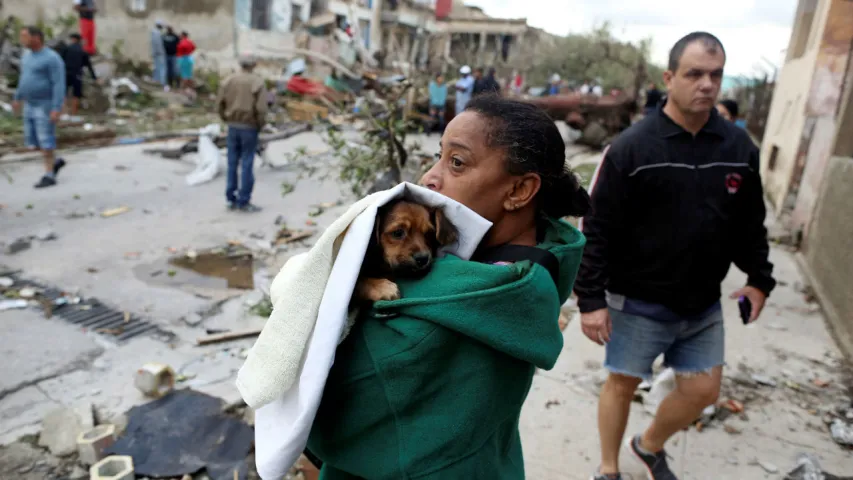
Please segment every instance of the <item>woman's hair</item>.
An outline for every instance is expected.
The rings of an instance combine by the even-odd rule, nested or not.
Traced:
[[[503,148],[506,152],[506,166],[509,173],[515,175],[535,172],[541,179],[541,186],[537,196],[538,208],[547,215],[553,217],[573,216],[578,217],[584,216],[590,209],[590,196],[580,184],[577,177],[565,164],[565,143],[553,120],[541,109],[531,104],[502,98],[495,95],[481,95],[468,102],[466,110],[475,112],[488,121],[487,143],[491,147]]]

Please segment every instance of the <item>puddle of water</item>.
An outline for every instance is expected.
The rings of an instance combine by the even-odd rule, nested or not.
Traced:
[[[195,255],[184,255],[171,258],[169,264],[196,272],[204,276],[226,279],[228,288],[254,289],[253,266],[253,257],[251,252],[245,249],[229,247],[200,252]]]
[[[166,261],[161,260],[150,264],[138,265],[134,269],[135,276],[146,283],[181,288],[188,286],[214,290],[223,289],[235,289],[250,290],[254,289],[254,280],[253,257],[251,252],[245,248],[229,246],[202,251],[188,255],[181,255],[170,258]]]

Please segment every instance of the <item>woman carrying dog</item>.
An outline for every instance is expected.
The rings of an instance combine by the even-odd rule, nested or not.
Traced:
[[[309,439],[308,450],[322,461],[321,480],[364,479],[376,480],[409,479],[517,480],[525,477],[518,422],[536,368],[552,369],[564,344],[557,320],[560,308],[570,294],[586,239],[561,217],[585,215],[589,207],[589,196],[565,165],[565,144],[553,121],[535,106],[493,96],[476,97],[446,126],[438,162],[422,177],[421,184],[463,204],[494,224],[470,262],[449,255],[436,261],[423,279],[398,282],[402,299],[377,303],[359,320],[339,347]]]

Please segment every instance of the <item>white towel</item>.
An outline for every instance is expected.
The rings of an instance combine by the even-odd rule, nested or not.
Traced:
[[[264,480],[282,478],[304,450],[341,334],[345,326],[349,303],[373,229],[378,207],[402,196],[432,207],[441,207],[449,220],[458,230],[458,241],[442,250],[466,259],[470,257],[492,224],[461,204],[430,190],[408,183],[403,183],[391,189],[371,195],[356,203],[326,230],[309,252],[293,257],[282,269],[272,283],[271,296],[274,309],[262,332],[238,374],[237,386],[247,404],[256,409],[255,424],[256,463],[259,473]],[[338,238],[347,231],[341,242]]]

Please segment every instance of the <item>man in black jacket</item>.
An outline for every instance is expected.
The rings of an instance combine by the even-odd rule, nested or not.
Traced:
[[[706,32],[694,32],[677,41],[670,53],[668,69],[664,74],[668,95],[664,104],[620,135],[608,149],[591,185],[592,213],[582,221],[587,243],[575,286],[584,334],[596,343],[606,345],[605,367],[611,372],[600,393],[598,421],[602,453],[600,470],[592,477],[597,480],[620,480],[618,456],[634,392],[641,380],[651,378],[653,361],[662,353],[666,364],[676,372],[677,388],[663,400],[650,427],[625,443],[631,457],[641,462],[653,480],[676,480],[668,466],[663,446],[670,437],[693,422],[705,407],[717,401],[724,360],[724,336],[720,286],[732,262],[749,276],[746,286],[733,293],[732,298],[744,297],[752,303],[749,321],[757,319],[774,284],[765,227],[765,209],[759,171],[758,150],[744,130],[721,118],[714,109],[725,65],[725,52],[719,39]]]
[[[180,39],[171,25],[166,27],[166,32],[162,37],[166,56],[167,78],[167,86],[172,87],[180,87],[180,78],[177,65],[177,46]]]
[[[78,112],[80,99],[83,97],[83,69],[86,68],[90,74],[93,80],[98,80],[91,62],[89,54],[85,52],[81,44],[81,35],[77,33],[70,34],[70,43],[62,54],[66,71],[66,90],[70,89],[72,97],[69,103],[69,111],[70,115],[75,116]]]

